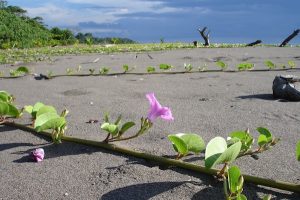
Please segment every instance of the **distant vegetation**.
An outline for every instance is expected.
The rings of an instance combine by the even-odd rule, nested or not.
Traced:
[[[126,38],[99,38],[95,37],[90,33],[79,33],[75,36],[73,32],[67,29],[61,29],[56,27],[49,29],[47,27],[43,22],[43,20],[41,17],[37,17],[31,18],[26,15],[27,11],[17,6],[11,6],[7,4],[7,1],[0,0],[0,49],[17,48],[22,48],[39,47],[46,46],[69,45],[79,43],[85,43],[90,45],[94,44],[98,44],[102,43],[109,44],[135,43],[134,41]]]

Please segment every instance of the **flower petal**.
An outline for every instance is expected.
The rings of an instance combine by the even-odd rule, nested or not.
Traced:
[[[165,120],[170,121],[174,120],[174,119],[171,112],[170,108],[167,107],[163,107],[160,112],[161,113],[160,117]]]
[[[170,108],[166,107],[162,107],[160,103],[159,103],[155,97],[154,93],[148,93],[147,95],[146,93],[146,97],[149,101],[150,105],[150,110],[149,110],[147,118],[152,122],[158,117],[162,117],[160,118],[167,120],[172,120],[174,119],[171,112]]]
[[[30,154],[35,161],[39,162],[43,160],[44,158],[44,149],[40,148],[36,149],[30,153]]]

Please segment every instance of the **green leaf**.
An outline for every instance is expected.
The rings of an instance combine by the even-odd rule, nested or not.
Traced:
[[[237,166],[233,166],[228,169],[228,181],[229,189],[231,193],[235,193],[239,191],[243,186],[244,185],[240,183],[241,178],[240,180],[241,174],[240,170]]]
[[[259,127],[256,129],[260,134],[258,138],[258,144],[259,146],[263,146],[263,145],[268,143],[272,141],[272,135],[269,130],[263,127]]]
[[[44,104],[40,102],[38,102],[33,106],[32,113],[31,114],[34,119],[36,118],[36,114],[40,108],[44,106]]]
[[[13,98],[8,92],[4,91],[0,91],[0,101],[6,102],[10,102],[14,99]]]
[[[29,112],[27,113],[32,114],[33,110],[33,106],[29,105],[28,106],[24,106],[24,111]]]
[[[225,139],[221,137],[216,137],[209,141],[209,142],[206,147],[205,154],[205,166],[209,168],[213,167],[215,162],[220,156],[227,148],[227,144]]]
[[[254,68],[254,64],[252,63],[241,63],[237,65],[238,70],[250,70]]]
[[[300,160],[300,140],[299,140],[296,146],[296,157],[299,162]]]
[[[155,67],[149,66],[147,68],[147,72],[150,73],[156,72],[155,71]]]
[[[218,66],[223,70],[224,70],[228,67],[227,66],[223,61],[217,61],[216,64]]]
[[[207,168],[211,168],[215,166],[217,164],[226,163],[230,163],[234,161],[237,157],[239,154],[241,149],[242,143],[239,141],[235,143],[228,148],[227,149],[227,144],[225,139],[221,137],[216,137],[211,140],[208,144],[206,148],[205,155],[205,165]]]
[[[188,152],[188,147],[186,143],[185,144],[184,140],[179,137],[175,135],[168,135],[168,139],[172,142],[174,150],[179,153],[183,155],[186,155]]]
[[[270,69],[274,69],[276,67],[274,63],[272,61],[268,60],[267,60],[263,63]]]
[[[57,113],[56,109],[52,106],[45,105],[41,107],[39,107],[41,108],[37,111],[36,116],[37,117],[45,113]]]
[[[231,163],[232,162],[236,159],[240,152],[241,148],[242,145],[240,141],[238,142],[237,142],[225,150],[216,161],[215,164],[227,163]]]
[[[161,70],[169,70],[169,69],[173,68],[173,66],[168,64],[160,64],[159,67]]]
[[[289,62],[288,60],[288,66],[289,64],[290,68],[295,68],[296,66],[295,62],[294,62],[290,60]]]
[[[119,130],[118,131],[118,126],[114,124],[104,123],[101,125],[101,129],[106,131],[111,134],[115,136],[116,135],[118,134]]]
[[[246,196],[242,194],[238,194],[236,198],[236,200],[247,200],[247,197]]]
[[[135,126],[135,123],[133,122],[125,122],[127,123],[123,124],[122,128],[121,126],[120,134],[123,134],[124,133],[129,129],[134,126]]]
[[[54,118],[49,120],[42,125],[36,128],[36,129],[38,132],[50,129],[54,129],[55,130],[59,128],[61,128],[61,129],[65,127],[66,123],[66,121],[64,117],[56,117],[58,118]],[[49,113],[44,113],[47,114]]]
[[[8,116],[13,117],[19,117],[21,114],[21,112],[13,105],[9,103],[7,103],[9,108],[9,110],[7,114]]]
[[[123,65],[123,68],[124,72],[128,72],[129,70],[129,66],[127,65]]]
[[[246,151],[250,149],[254,141],[253,137],[248,133],[245,131],[234,131],[236,132],[232,132],[230,135],[231,138],[238,138],[242,143],[241,151],[242,149],[242,151]]]
[[[57,118],[60,116],[56,113],[51,113],[52,112],[48,113],[45,113],[37,117],[35,121],[34,126],[35,129],[41,126],[47,122],[48,121],[55,118]]]
[[[181,135],[177,134],[175,135],[177,135],[184,141],[188,148],[188,151],[196,153],[199,153],[205,149],[205,143],[204,141],[199,135],[191,133],[183,134],[181,132]]]
[[[23,66],[20,67],[15,70],[15,71],[21,74],[21,73],[28,74],[29,73],[29,69],[27,67]]]
[[[9,111],[9,107],[8,103],[0,101],[0,116],[6,116],[7,115]]]

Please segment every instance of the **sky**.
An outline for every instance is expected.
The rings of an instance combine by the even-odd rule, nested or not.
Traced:
[[[210,41],[213,43],[249,43],[259,39],[268,44],[279,44],[290,34],[296,29],[300,28],[300,0],[187,0],[47,0],[8,0],[9,5],[19,6],[28,11],[28,15],[32,17],[40,16],[50,28],[54,26],[71,29],[74,33],[81,32],[85,33],[89,32],[98,37],[124,37],[129,38],[138,42],[160,42],[160,38],[167,42],[191,42],[195,40],[202,41],[199,32],[197,30],[207,26],[210,31]],[[296,44],[300,44],[300,34],[291,43]]]

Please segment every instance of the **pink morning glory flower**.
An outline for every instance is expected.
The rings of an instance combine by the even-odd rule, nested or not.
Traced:
[[[36,149],[32,151],[31,152],[30,154],[33,159],[38,162],[42,161],[44,158],[44,149],[40,148],[39,148],[37,149]]]
[[[147,118],[152,122],[157,118],[159,117],[165,120],[171,121],[169,120],[174,120],[174,119],[171,112],[170,108],[166,107],[162,107],[155,97],[154,94],[155,93],[149,93],[147,94],[146,95],[147,100],[148,98],[150,105],[150,109]]]

